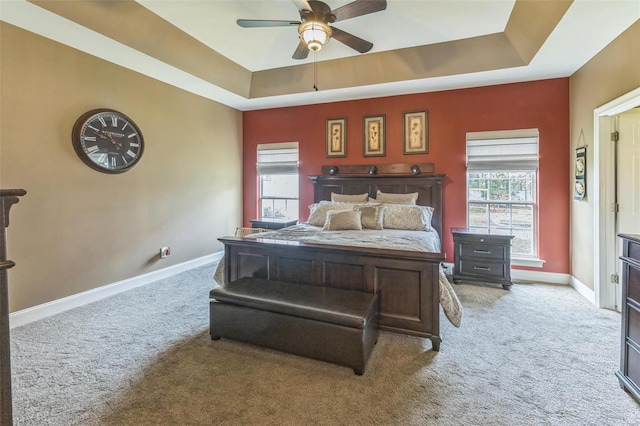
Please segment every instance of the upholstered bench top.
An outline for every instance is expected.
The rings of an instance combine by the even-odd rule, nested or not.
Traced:
[[[221,302],[237,304],[256,309],[284,314],[360,329],[364,328],[368,319],[377,308],[378,298],[376,294],[356,291],[262,279],[257,278],[245,277],[230,283],[223,287],[218,287],[210,291],[210,297]]]

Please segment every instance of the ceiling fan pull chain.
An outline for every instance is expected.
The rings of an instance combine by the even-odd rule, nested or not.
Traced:
[[[315,91],[318,91],[317,82],[317,51],[314,51],[314,85],[313,87]]]

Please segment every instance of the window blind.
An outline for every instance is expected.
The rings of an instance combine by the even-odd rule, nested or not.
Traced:
[[[297,141],[287,143],[259,144],[257,150],[257,171],[258,175],[271,175],[294,174],[298,174],[298,162],[299,154]]]
[[[538,167],[538,129],[526,129],[524,130],[489,132],[483,132],[467,133],[467,171],[478,171],[535,171]]]

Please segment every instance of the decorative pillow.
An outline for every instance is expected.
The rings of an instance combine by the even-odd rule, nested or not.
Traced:
[[[409,205],[416,205],[418,194],[417,192],[413,193],[402,194],[384,193],[379,190],[378,189],[376,197],[376,201],[382,203],[402,204]]]
[[[354,203],[364,202],[368,201],[368,193],[353,195],[333,193],[332,191],[331,196],[331,201],[334,202],[356,202]]]
[[[361,219],[361,211],[329,211],[327,213],[326,220],[323,227],[323,230],[362,230]]]
[[[353,204],[345,203],[329,203],[331,202],[324,203],[316,203],[309,206],[310,212],[307,222],[314,226],[323,226],[325,223],[328,211],[353,211],[354,207]]]
[[[363,229],[370,229],[383,230],[383,217],[384,209],[382,206],[373,204],[369,205],[361,205],[355,206],[355,211],[360,212],[361,214],[361,221]]]
[[[431,222],[433,211],[432,207],[413,205],[389,204],[384,205],[383,227],[390,229],[413,230],[423,230],[427,231],[431,230]]]

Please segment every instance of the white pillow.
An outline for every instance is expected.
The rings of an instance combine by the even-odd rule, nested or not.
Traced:
[[[433,211],[433,207],[413,205],[391,204],[384,204],[383,227],[386,229],[394,229],[423,231],[430,231]]]
[[[307,223],[308,223],[314,226],[324,226],[327,216],[327,212],[332,211],[354,211],[354,205],[349,203],[339,203],[321,202],[319,203],[315,203],[309,206],[310,214]]]
[[[348,194],[340,194],[331,192],[331,201],[334,202],[356,202],[354,203],[364,202],[368,201],[368,193],[352,195]]]
[[[417,192],[413,193],[402,194],[384,193],[378,190],[376,196],[376,201],[382,203],[402,204],[409,205],[416,205],[418,194]]]

